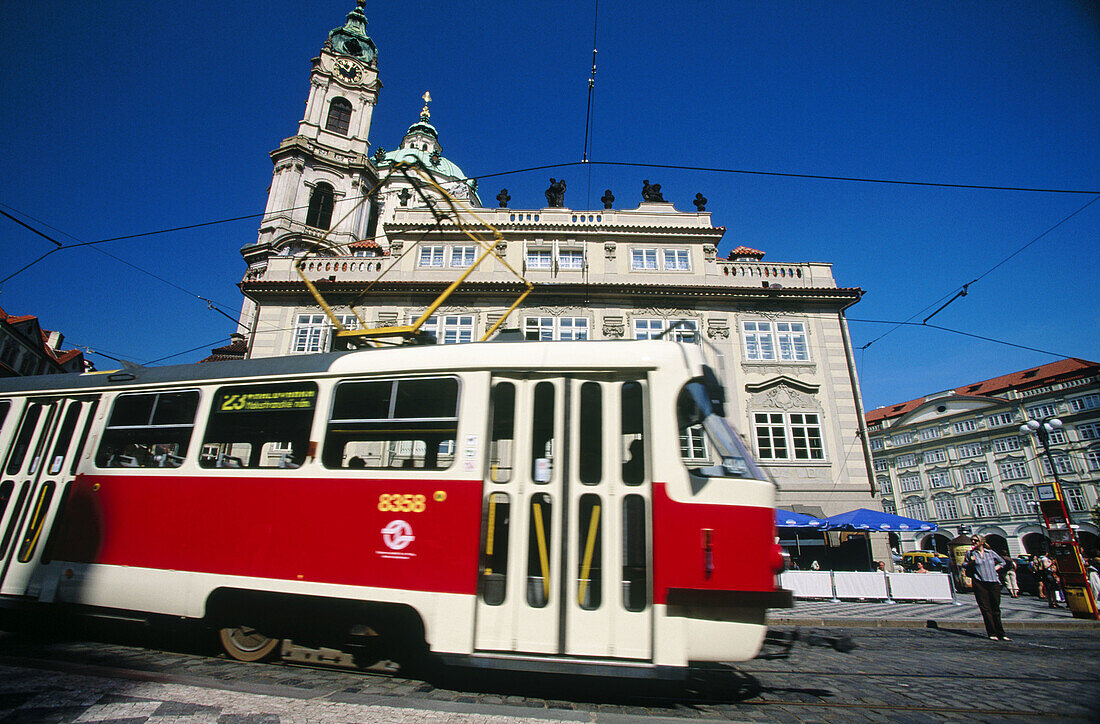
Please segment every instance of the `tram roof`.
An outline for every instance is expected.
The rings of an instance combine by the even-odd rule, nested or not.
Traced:
[[[692,365],[703,361],[701,355],[691,359],[696,346],[669,341],[601,340],[537,342],[533,341],[479,342],[449,345],[408,346],[239,360],[221,361],[154,367],[137,367],[92,373],[43,375],[0,379],[0,394],[85,390],[132,386],[289,376],[392,372],[411,372],[471,370],[513,370],[517,369],[592,370],[614,368],[652,368],[661,360],[679,360],[681,364]]]

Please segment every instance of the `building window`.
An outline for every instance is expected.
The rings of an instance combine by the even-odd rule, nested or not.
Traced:
[[[884,460],[874,460],[873,463],[874,470],[877,472],[888,472],[888,461]]]
[[[1100,471],[1100,450],[1093,449],[1086,452],[1086,460],[1088,471]]]
[[[1051,403],[1027,407],[1027,412],[1028,418],[1041,421],[1046,418],[1056,417],[1058,413],[1056,404]]]
[[[584,340],[588,339],[589,322],[587,318],[581,317],[526,317],[525,322],[525,339],[535,341],[557,341]]]
[[[583,250],[569,249],[571,250],[559,250],[558,255],[559,268],[562,270],[583,270],[584,266],[584,254]]]
[[[688,249],[663,249],[664,270],[690,271],[690,257]]]
[[[873,450],[882,450],[884,447],[884,442],[882,438],[876,437],[870,439],[870,448]]]
[[[822,436],[819,415],[815,413],[756,413],[754,417],[759,454],[762,459],[779,460],[824,460]]]
[[[941,520],[954,520],[959,517],[957,507],[954,499],[950,497],[941,497],[933,500],[934,507],[937,518]]]
[[[709,454],[706,442],[706,436],[702,426],[697,426],[686,427],[681,433],[680,438],[681,453],[682,459],[686,461],[709,460]]]
[[[900,455],[895,460],[895,465],[900,468],[905,467],[911,467],[917,465],[917,455],[910,453],[911,454]]]
[[[634,338],[639,340],[656,339],[669,330],[662,338],[681,342],[694,343],[698,342],[698,323],[694,320],[678,320],[670,321],[658,319],[633,319]]]
[[[294,341],[292,351],[296,353],[313,353],[323,351],[328,328],[327,317],[323,314],[300,314],[297,318]]]
[[[451,247],[451,253],[450,266],[453,268],[467,268],[473,265],[475,260],[475,251],[476,247],[471,245],[464,245],[460,246],[455,246]]]
[[[991,428],[1009,425],[1013,423],[1014,415],[1012,412],[1004,412],[988,416],[987,419],[987,426]]]
[[[1001,438],[993,440],[993,450],[999,453],[1017,450],[1021,449],[1021,443],[1018,436],[1014,436],[1012,437]]]
[[[975,442],[957,446],[956,451],[959,458],[974,457],[982,455],[982,444],[979,442]]]
[[[907,444],[913,441],[912,435],[908,432],[905,432],[894,435],[891,439],[892,443],[895,446]]]
[[[292,351],[296,353],[311,353],[328,351],[329,345],[330,333],[333,328],[325,314],[298,314]],[[359,329],[359,320],[352,314],[345,315],[334,315],[343,327],[350,330]]]
[[[919,434],[920,440],[928,440],[940,438],[942,434],[940,429],[936,427],[920,429]]]
[[[423,267],[443,268],[444,264],[444,246],[421,246],[419,255],[418,266]]]
[[[1002,480],[1012,480],[1027,479],[1030,474],[1026,462],[1021,460],[1006,460],[998,463],[1000,473]]]
[[[1069,510],[1075,512],[1082,512],[1087,510],[1085,499],[1081,488],[1074,486],[1063,486],[1062,491]]]
[[[995,498],[987,491],[975,491],[970,498],[973,517],[992,517],[997,515],[997,510]]]
[[[951,487],[952,483],[949,471],[943,470],[926,473],[931,487],[934,488],[940,488]]]
[[[343,98],[335,98],[330,105],[328,115],[326,122],[326,130],[342,135],[346,136],[349,129],[352,112],[352,107],[350,102]]]
[[[1078,437],[1082,440],[1100,439],[1100,423],[1077,424]]]
[[[953,425],[953,429],[956,434],[960,434],[973,431],[977,429],[977,424],[975,420],[966,420],[962,421],[956,422]]]
[[[962,473],[965,483],[971,485],[989,482],[990,478],[988,467],[984,465],[973,466],[962,469]]]
[[[925,501],[915,499],[906,502],[903,509],[905,517],[914,518],[920,520],[925,520],[929,517]]]
[[[944,462],[947,460],[946,450],[941,448],[939,449],[929,450],[923,453],[923,459],[925,464],[930,464]]]
[[[637,270],[654,270],[658,269],[657,254],[657,249],[631,249],[631,259],[632,269]]]
[[[1060,454],[1053,454],[1055,468],[1059,474],[1070,474],[1076,472],[1071,459],[1068,455]],[[1048,456],[1042,454],[1041,460],[1043,471],[1045,475],[1052,475],[1050,461]]]
[[[907,475],[898,477],[899,489],[903,492],[918,492],[922,490],[922,488],[919,476],[915,475]]]
[[[527,249],[525,258],[527,269],[549,270],[553,268],[553,254],[551,249]]]
[[[746,321],[741,324],[745,358],[754,361],[776,360],[783,361],[809,361],[809,356],[805,322],[784,322]]]
[[[1100,394],[1091,394],[1069,400],[1070,406],[1072,411],[1076,412],[1093,409],[1100,407]]]
[[[473,338],[474,317],[470,315],[431,315],[421,328],[422,331],[433,333],[437,344],[451,344],[471,342]]]
[[[1063,429],[1056,429],[1048,432],[1048,442],[1051,444],[1065,444],[1067,440]]]
[[[891,494],[892,490],[890,481],[888,477],[880,477],[876,479],[878,487],[880,494],[887,495]]]
[[[334,205],[334,190],[332,186],[323,182],[319,182],[314,187],[311,194],[307,212],[306,224],[311,227],[326,230],[330,228]]]
[[[1029,504],[1035,500],[1034,491],[1029,488],[1016,488],[1006,493],[1006,500],[1009,509],[1009,513],[1013,515],[1033,515],[1034,512]]]
[[[882,504],[883,512],[892,515],[896,515],[897,508],[893,501],[885,500],[881,500]]]

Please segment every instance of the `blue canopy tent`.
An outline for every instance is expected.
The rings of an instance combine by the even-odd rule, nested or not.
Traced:
[[[781,543],[789,547],[793,542],[794,548],[791,558],[793,562],[802,557],[802,544],[812,546],[811,550],[824,550],[824,538],[819,532],[825,530],[827,526],[825,520],[806,514],[776,508],[776,525],[780,532]],[[807,534],[807,530],[814,532]],[[803,535],[800,539],[800,530]]]
[[[826,527],[826,521],[806,514],[780,509],[776,509],[776,526],[782,528],[815,528],[823,531]]]
[[[838,530],[864,532],[884,531],[889,532],[922,531],[934,531],[939,528],[936,524],[902,516],[861,508],[827,517],[825,521],[829,530]],[[873,570],[873,565],[870,537],[866,536],[866,543],[867,565]]]
[[[823,520],[831,530],[870,531],[887,531],[891,532],[906,531],[936,531],[939,527],[934,523],[862,508],[828,517]]]

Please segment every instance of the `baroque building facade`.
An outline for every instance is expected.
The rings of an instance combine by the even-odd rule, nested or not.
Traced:
[[[936,522],[941,529],[935,534],[905,534],[898,542],[904,550],[924,549],[945,552],[948,539],[967,531],[987,536],[995,548],[1014,554],[1044,552],[1050,543],[1037,506],[1038,486],[1052,483],[1056,473],[1085,554],[1097,553],[1100,532],[1091,513],[1100,496],[1100,364],[1078,359],[1067,359],[867,412],[866,418],[874,462],[876,488],[885,511]],[[1053,466],[1037,438],[1019,430],[1023,422],[1059,418],[1064,425],[1049,436]]]
[[[526,285],[511,271],[516,270],[535,288],[506,321],[513,334],[531,339],[647,339],[663,334],[709,346],[721,357],[732,418],[780,487],[780,505],[809,505],[825,516],[871,505],[870,458],[844,310],[860,300],[861,289],[838,287],[828,263],[763,261],[763,252],[740,246],[724,257],[717,252],[726,230],[713,224],[700,194],[694,211],[682,211],[663,199],[658,185],[644,184],[644,195],[616,209],[610,192],[599,210],[575,210],[566,206],[564,185],[552,179],[546,206],[513,208],[506,189],[497,194],[497,207],[482,207],[476,182],[444,156],[425,96],[424,109],[394,151],[370,147],[368,131],[379,88],[376,46],[367,36],[360,2],[343,27],[333,30],[313,65],[309,98],[297,135],[282,142],[272,155],[276,170],[257,241],[241,250],[248,267],[240,286],[246,298],[240,319],[247,336],[216,352],[259,357],[327,352],[336,342],[332,323],[302,277],[318,289],[336,317],[346,326],[393,327],[415,320],[459,274],[466,272],[482,251],[454,222],[438,223],[439,194],[397,171],[402,161],[420,162],[439,185],[499,232],[495,256],[488,257],[422,326],[441,344],[476,341],[495,325]],[[390,178],[370,199],[363,196],[378,178]],[[688,457],[697,441],[685,439],[681,451]]]
[[[0,308],[0,377],[84,372],[87,366],[82,352],[76,349],[62,350],[63,335],[59,332],[42,329],[35,315],[11,315]]]

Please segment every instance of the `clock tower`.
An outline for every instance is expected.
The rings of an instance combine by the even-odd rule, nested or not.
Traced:
[[[382,84],[378,81],[377,48],[366,32],[367,20],[363,10],[364,0],[357,0],[356,7],[348,13],[345,24],[332,30],[312,64],[309,93],[296,135],[282,141],[270,154],[275,168],[265,211],[256,242],[241,249],[251,274],[264,269],[270,256],[294,256],[305,253],[346,252],[347,245],[368,237],[374,206],[363,197],[377,181],[377,172],[370,159],[369,134],[373,110]]]

